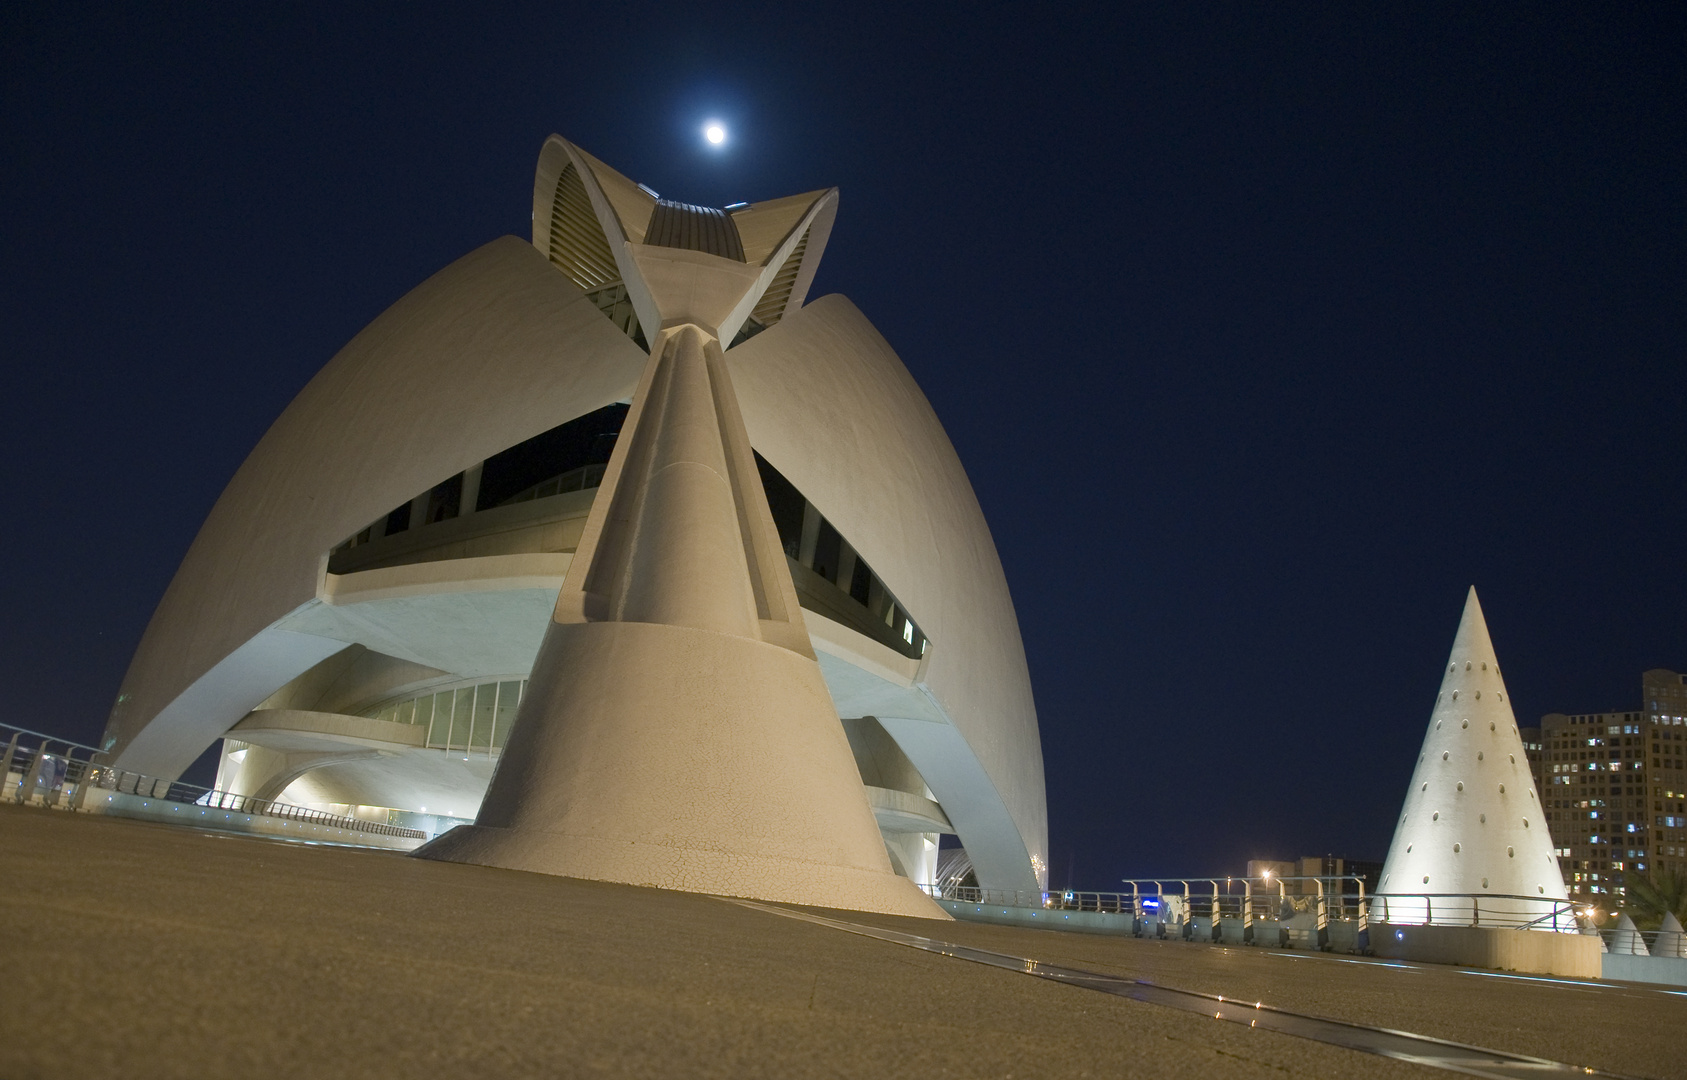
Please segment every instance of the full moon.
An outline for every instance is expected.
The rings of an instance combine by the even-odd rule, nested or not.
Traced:
[[[726,131],[724,126],[716,122],[711,122],[705,126],[703,133],[708,142],[713,145],[720,145],[726,140]]]

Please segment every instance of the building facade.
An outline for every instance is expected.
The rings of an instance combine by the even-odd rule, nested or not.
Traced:
[[[1687,676],[1662,668],[1643,673],[1641,709],[1587,714],[1548,713],[1537,727],[1523,731],[1537,784],[1547,801],[1546,816],[1566,888],[1575,899],[1621,904],[1630,878],[1657,870],[1687,871]]]
[[[665,200],[560,137],[549,139],[535,171],[532,239],[499,238],[441,270],[374,320],[306,386],[246,459],[207,518],[147,628],[108,722],[103,745],[119,768],[171,778],[221,738],[220,787],[441,830],[475,817],[535,685],[529,680],[576,556],[605,526],[597,495],[615,480],[622,429],[637,423],[635,395],[666,340],[695,325],[726,435],[748,440],[731,478],[762,607],[790,591],[795,609],[754,620],[753,636],[816,664],[832,721],[894,871],[917,881],[931,879],[940,834],[957,834],[986,887],[1034,890],[1046,879],[1046,810],[1036,713],[1012,600],[978,502],[940,422],[894,351],[846,298],[807,296],[837,213],[835,189],[717,209]]]

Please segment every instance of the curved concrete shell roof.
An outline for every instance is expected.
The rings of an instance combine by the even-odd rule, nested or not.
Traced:
[[[528,243],[507,236],[474,251],[419,285],[365,328],[301,391],[249,455],[213,508],[159,604],[130,665],[103,739],[119,766],[152,775],[175,776],[259,701],[346,643],[274,628],[286,615],[320,601],[328,551],[371,520],[458,471],[567,418],[627,397],[637,380],[646,356]]]
[[[992,831],[1018,833],[1027,848],[1018,861],[1046,862],[1046,810],[1042,756],[1030,681],[1011,597],[989,530],[960,461],[926,398],[889,345],[850,300],[834,295],[819,299],[726,354],[752,443],[832,521],[912,611],[933,643],[912,687],[892,693],[892,683],[863,690],[863,709],[842,711],[877,716],[919,768],[947,811],[977,820],[1005,812],[1008,820],[992,820]],[[1008,868],[990,865],[997,844],[986,845],[968,842],[981,881],[1009,878]],[[987,788],[999,795],[1000,807],[969,815],[961,807],[971,792]]]
[[[145,632],[108,723],[104,743],[120,768],[173,777],[270,695],[328,657],[357,642],[378,604],[433,603],[428,619],[457,618],[488,657],[473,671],[444,664],[437,651],[399,657],[466,675],[504,674],[530,663],[570,555],[458,560],[464,569],[437,563],[398,591],[364,588],[327,572],[329,551],[373,520],[458,472],[566,421],[631,396],[647,356],[537,245],[507,236],[470,253],[421,284],[359,333],[297,396],[244,462],[203,524]],[[843,534],[917,621],[932,647],[916,661],[812,612],[803,613],[840,715],[876,717],[918,768],[973,858],[981,884],[1035,890],[1046,860],[1046,811],[1037,721],[1014,609],[990,534],[963,468],[931,407],[891,348],[849,300],[833,295],[800,307],[836,208],[835,191],[766,204],[793,223],[779,240],[753,232],[764,290],[781,264],[800,265],[802,278],[777,322],[726,353],[751,443]],[[535,202],[555,189],[566,144],[553,138],[542,157]],[[631,182],[614,182],[618,216],[638,208]],[[662,317],[648,293],[639,301],[652,321]],[[635,261],[618,250],[622,271],[636,275]],[[599,220],[609,218],[607,198],[595,199]],[[749,311],[755,292],[732,309]]]

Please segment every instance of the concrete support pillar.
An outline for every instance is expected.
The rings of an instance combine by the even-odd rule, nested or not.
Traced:
[[[805,567],[813,568],[821,520],[821,516],[814,506],[805,502],[798,558],[798,562]]]
[[[20,734],[14,733],[7,744],[3,757],[0,757],[0,791],[3,791],[5,783],[9,782],[10,771],[14,760]]]
[[[44,805],[49,808],[56,808],[69,778],[69,773],[74,757],[74,748],[67,747],[63,768],[54,770],[52,774],[49,788],[44,797]]]
[[[459,827],[415,852],[420,857],[683,890],[935,918],[948,917],[907,879],[896,876],[813,652],[717,339],[692,324],[666,328],[658,339],[561,591],[511,735],[474,825]]]
[[[15,795],[15,802],[26,804],[32,796],[39,782],[47,752],[48,743],[44,740],[37,749],[31,764],[19,786]]]
[[[90,761],[78,782],[70,803],[70,809],[74,811],[82,810],[87,804],[91,793],[98,788],[105,773],[105,768]]]
[[[836,583],[842,591],[849,592],[857,558],[856,552],[847,540],[840,540],[840,552]]]
[[[475,512],[484,466],[484,462],[474,464],[464,471],[458,516],[466,516]]]

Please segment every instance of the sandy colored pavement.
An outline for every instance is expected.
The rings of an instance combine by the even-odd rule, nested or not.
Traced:
[[[8,930],[6,976],[0,990],[0,1077],[477,1077],[578,1076],[1117,1077],[1447,1076],[1451,1074],[1069,987],[740,907],[707,897],[419,860],[383,853],[290,844],[7,805],[0,808],[0,915]],[[1198,991],[1257,998],[1294,1011],[1390,1027],[1644,1076],[1687,1078],[1687,997],[1623,987],[1590,988],[1278,953],[830,912],[837,917]]]

